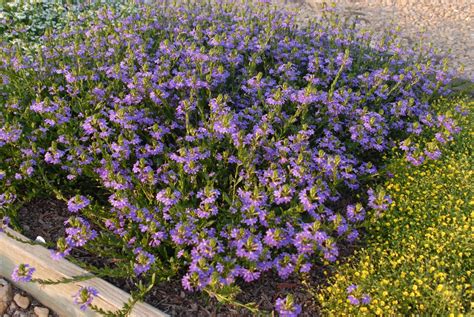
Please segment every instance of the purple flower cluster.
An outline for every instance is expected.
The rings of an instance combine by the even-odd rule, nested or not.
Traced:
[[[32,276],[36,269],[32,267],[28,264],[19,264],[13,271],[11,277],[13,281],[18,282],[29,282],[32,280]]]
[[[77,195],[76,195],[68,201],[67,206],[68,204],[68,210],[72,213],[76,213],[80,210],[86,207],[90,204],[90,200],[83,196]]]
[[[142,248],[138,248],[134,250],[134,254],[136,255],[136,261],[134,265],[134,271],[136,275],[139,275],[150,270],[151,266],[154,262],[155,261],[155,257],[151,254],[147,252],[142,250]]]
[[[64,223],[66,228],[65,230],[66,236],[57,240],[57,250],[52,250],[51,255],[53,259],[58,260],[70,254],[71,250],[76,247],[84,247],[86,244],[88,242],[95,239],[98,235],[96,231],[92,229],[88,221],[83,218],[79,217],[71,217]]]
[[[294,15],[266,3],[219,1],[185,5],[178,3],[152,7],[138,5],[134,14],[120,14],[104,7],[93,19],[76,21],[59,33],[46,35],[38,57],[29,60],[16,53],[15,46],[0,45],[0,71],[9,75],[0,88],[0,97],[9,106],[0,108],[0,170],[5,171],[0,178],[0,186],[24,188],[30,178],[51,179],[50,185],[65,193],[88,188],[68,201],[68,210],[81,215],[66,221],[66,237],[59,240],[55,257],[64,257],[75,247],[85,247],[91,241],[103,245],[101,252],[116,249],[118,243],[127,253],[133,270],[140,278],[172,264],[184,270],[182,284],[188,291],[230,285],[238,279],[254,281],[267,271],[274,269],[283,280],[295,273],[310,271],[315,259],[337,260],[340,244],[358,238],[357,227],[370,209],[383,210],[392,202],[383,192],[368,191],[368,201],[355,202],[353,198],[379,173],[383,154],[398,146],[414,164],[440,155],[440,148],[459,130],[452,118],[435,113],[429,104],[433,94],[445,94],[450,75],[442,71],[443,64],[426,51],[427,59],[416,64],[409,59],[416,54],[413,50],[400,48],[396,38],[388,37],[376,45],[366,34],[336,26],[327,19],[300,25]],[[296,314],[300,308],[280,299],[278,306],[281,314]],[[0,206],[12,202],[13,191],[0,195]],[[92,292],[85,290],[80,303],[88,303]],[[418,141],[422,135],[432,136],[429,145]],[[103,230],[100,235],[90,227],[93,222]]]
[[[346,291],[348,295],[347,300],[353,305],[358,305],[363,304],[361,305],[366,305],[370,304],[371,300],[371,297],[367,294],[363,294],[360,298],[356,297],[355,292],[357,290],[358,286],[354,284],[351,284],[351,285],[347,287]]]
[[[373,189],[369,189],[367,193],[368,195],[368,206],[370,207],[374,210],[378,212],[387,210],[389,206],[392,202],[392,200],[388,194],[387,196],[384,190],[380,190],[376,193]]]

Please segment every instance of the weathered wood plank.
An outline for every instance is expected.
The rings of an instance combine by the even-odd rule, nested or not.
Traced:
[[[72,296],[77,293],[80,287],[87,286],[93,287],[99,291],[99,296],[95,298],[93,303],[99,307],[106,310],[113,311],[120,309],[129,298],[129,294],[123,291],[103,280],[98,278],[94,278],[86,281],[54,285],[41,285],[34,283],[13,283],[28,292],[43,304],[49,307],[55,311],[61,316],[67,317],[86,316],[100,316],[89,309],[84,312],[79,309],[79,306],[74,304]],[[27,263],[36,268],[34,275],[35,278],[57,280],[58,279],[87,274],[86,271],[71,263],[65,260],[53,260],[50,256],[50,251],[41,246],[25,244],[10,238],[5,233],[0,233],[0,274],[6,278],[11,280],[10,275],[16,265],[23,263]],[[134,308],[130,316],[137,317],[155,317],[168,316],[152,306],[145,303],[137,303]],[[25,237],[11,230],[7,229],[9,233],[20,239],[27,240]]]

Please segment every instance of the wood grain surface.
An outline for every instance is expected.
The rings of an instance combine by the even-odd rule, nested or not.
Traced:
[[[12,283],[30,294],[43,304],[49,307],[60,315],[65,317],[86,316],[99,316],[99,314],[89,309],[85,311],[80,311],[79,305],[73,304],[73,295],[77,293],[80,287],[87,286],[93,287],[99,291],[99,296],[94,299],[93,304],[105,310],[112,311],[116,311],[123,307],[123,305],[129,298],[129,294],[121,290],[109,283],[99,278],[94,278],[89,280],[64,284],[52,285],[40,285],[36,283]],[[22,263],[28,263],[36,269],[33,276],[34,278],[55,280],[80,275],[88,274],[88,272],[65,260],[53,260],[50,256],[50,251],[41,246],[25,244],[8,237],[5,233],[0,233],[0,275],[11,281],[11,274],[15,266]],[[168,315],[145,303],[139,303],[136,304],[130,316],[137,317],[159,317]],[[11,230],[7,229],[9,234],[13,235],[19,239],[27,241],[27,238]]]

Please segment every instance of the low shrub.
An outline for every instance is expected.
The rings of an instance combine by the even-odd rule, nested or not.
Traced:
[[[396,159],[390,165],[394,177],[387,181],[385,186],[393,201],[390,207],[367,231],[367,245],[364,249],[357,251],[353,259],[339,268],[328,287],[323,288],[318,297],[324,312],[330,315],[344,316],[389,315],[426,315],[461,316],[472,311],[472,299],[474,294],[472,288],[472,236],[473,174],[472,167],[474,163],[472,155],[474,143],[471,131],[467,130],[460,135],[442,158],[419,167],[410,166],[401,159]],[[452,109],[460,106],[472,109],[474,102],[457,101],[446,102]],[[472,114],[464,119],[466,127],[472,126],[473,119]]]
[[[320,21],[298,22],[294,14],[264,2],[219,1],[202,3],[184,2],[158,6],[136,5],[133,13],[123,14],[109,7],[71,23],[59,32],[47,33],[32,60],[24,57],[16,47],[4,42],[0,49],[0,176],[0,213],[12,216],[19,200],[52,193],[68,202],[71,218],[66,223],[66,237],[58,241],[54,257],[68,256],[73,248],[81,247],[98,256],[116,259],[107,272],[114,276],[131,276],[145,286],[178,275],[187,291],[202,290],[231,301],[238,290],[235,280],[255,281],[266,271],[275,270],[281,278],[310,271],[313,264],[337,260],[340,246],[359,237],[357,229],[369,209],[384,210],[391,200],[384,192],[365,189],[382,174],[383,158],[395,146],[414,164],[438,157],[440,149],[458,130],[452,118],[431,108],[432,99],[449,92],[443,87],[450,79],[445,63],[428,50],[401,49],[394,33],[376,41],[369,35],[344,26],[343,21],[328,10]],[[292,300],[288,298],[277,303],[282,310],[291,311]],[[92,272],[102,271],[87,265]]]
[[[19,46],[23,50],[28,52],[42,43],[42,36],[50,30],[60,32],[68,23],[73,18],[80,16],[86,16],[102,5],[106,4],[113,7],[117,10],[126,11],[129,7],[126,1],[121,0],[81,1],[73,0],[0,0],[0,38],[4,40]]]
[[[64,27],[66,18],[67,10],[61,1],[57,0],[33,0],[25,1],[18,0],[14,1],[0,1],[0,36],[4,39],[16,43],[25,40],[25,43],[38,42],[40,38],[48,28],[58,29]]]

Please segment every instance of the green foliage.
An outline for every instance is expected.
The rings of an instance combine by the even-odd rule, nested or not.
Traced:
[[[76,0],[0,0],[0,41],[4,40],[17,44],[24,50],[28,50],[37,46],[43,42],[41,38],[48,30],[60,30],[79,17],[85,17],[94,13],[97,8],[105,4],[116,9],[123,10],[131,8],[134,1],[120,0],[83,1]]]
[[[318,297],[324,312],[333,315],[382,315],[386,316],[401,315],[444,315],[469,313],[472,309],[473,289],[472,251],[473,239],[472,233],[473,213],[473,157],[474,141],[472,131],[473,117],[472,113],[462,119],[464,130],[440,160],[430,162],[419,167],[408,166],[404,160],[396,159],[388,166],[394,175],[385,185],[394,202],[388,211],[368,227],[368,242],[367,247],[357,252],[349,263],[339,268],[330,285],[320,291]],[[452,101],[441,100],[437,103],[440,108],[449,109],[462,105],[462,109],[473,108],[474,102],[456,100]],[[349,302],[347,288],[351,285],[356,285],[357,289],[349,294],[359,299],[364,293],[371,296],[371,303],[355,305]]]
[[[68,9],[64,5],[62,0],[16,0],[14,1],[6,1],[0,5],[0,33],[3,39],[9,41],[17,43],[22,46],[26,45],[30,42],[37,43],[46,30],[50,28],[55,29],[61,29],[66,23]]]

